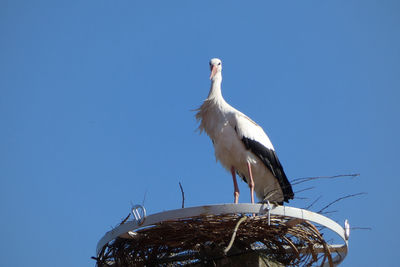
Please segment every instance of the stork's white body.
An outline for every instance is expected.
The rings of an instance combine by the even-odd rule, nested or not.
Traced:
[[[260,126],[245,115],[228,104],[222,96],[221,89],[222,76],[221,71],[216,71],[213,77],[209,94],[207,98],[199,109],[196,118],[201,121],[199,129],[206,132],[213,142],[215,150],[216,159],[220,161],[223,166],[234,175],[233,169],[248,183],[250,175],[248,162],[251,166],[252,177],[254,181],[254,190],[258,199],[261,201],[266,200],[278,202],[283,202],[285,198],[284,193],[278,180],[261,159],[250,148],[246,146],[243,140],[249,140],[258,144],[264,149],[275,152],[274,148],[268,137]],[[216,64],[221,65],[218,60]],[[234,183],[236,178],[234,176]]]

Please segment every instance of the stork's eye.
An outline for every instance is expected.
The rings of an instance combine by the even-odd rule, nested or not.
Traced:
[[[221,62],[219,62],[218,65],[221,65]]]

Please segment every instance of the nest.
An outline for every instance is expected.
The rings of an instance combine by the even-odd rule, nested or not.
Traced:
[[[256,253],[264,259],[287,266],[310,266],[316,263],[321,264],[328,260],[332,267],[333,265],[329,247],[320,233],[314,225],[306,221],[294,221],[287,217],[270,215],[270,221],[266,215],[244,217],[237,215],[211,215],[161,222],[157,224],[136,230],[132,238],[128,239],[119,237],[103,247],[96,260],[99,267],[111,266],[115,267],[146,266],[187,266],[199,264],[208,264],[228,257],[249,253]]]

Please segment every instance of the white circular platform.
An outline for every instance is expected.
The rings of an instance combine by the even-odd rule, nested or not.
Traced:
[[[298,224],[305,220],[319,225],[325,227],[338,235],[342,239],[342,244],[328,244],[329,251],[332,255],[336,252],[336,256],[331,259],[335,266],[342,262],[348,253],[348,245],[349,227],[347,219],[344,228],[334,221],[324,216],[314,212],[297,208],[285,206],[279,206],[264,204],[251,204],[243,203],[241,204],[220,204],[192,207],[167,211],[154,214],[147,216],[143,207],[139,206],[135,206],[132,212],[134,216],[134,220],[125,222],[114,229],[106,233],[97,244],[97,256],[101,252],[104,246],[118,237],[130,239],[135,235],[135,231],[166,221],[176,220],[200,216],[234,214],[247,214],[264,215],[268,214],[272,216],[283,216],[290,219],[286,224]],[[323,253],[325,248],[321,247],[314,247],[314,252],[319,253]],[[307,248],[299,248],[300,253],[307,253]],[[328,261],[323,266],[330,266]]]

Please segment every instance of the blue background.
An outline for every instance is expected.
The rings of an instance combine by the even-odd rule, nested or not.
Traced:
[[[371,227],[373,230],[353,230],[350,237],[350,252],[342,266],[392,266],[398,263],[397,256],[399,231],[397,206],[399,202],[399,110],[400,62],[400,2],[363,0],[313,1],[95,1],[36,1],[0,0],[0,256],[2,266],[94,266],[95,247],[99,239],[128,214],[132,205],[143,202],[149,213],[179,208],[181,204],[180,181],[185,191],[186,206],[233,202],[232,178],[215,160],[212,144],[206,135],[198,135],[193,111],[206,97],[210,88],[208,60],[214,56],[223,59],[223,93],[226,100],[260,124],[270,136],[290,180],[300,177],[360,173],[361,177],[326,180],[295,186],[294,192],[315,185],[313,190],[298,193],[296,197],[309,197],[290,202],[291,206],[305,207],[318,197],[323,196],[310,210],[317,210],[339,197],[360,192],[369,194],[339,202],[329,209],[338,211],[328,215],[342,224],[347,217],[353,227]],[[241,193],[240,202],[249,202],[247,184],[239,182]]]

